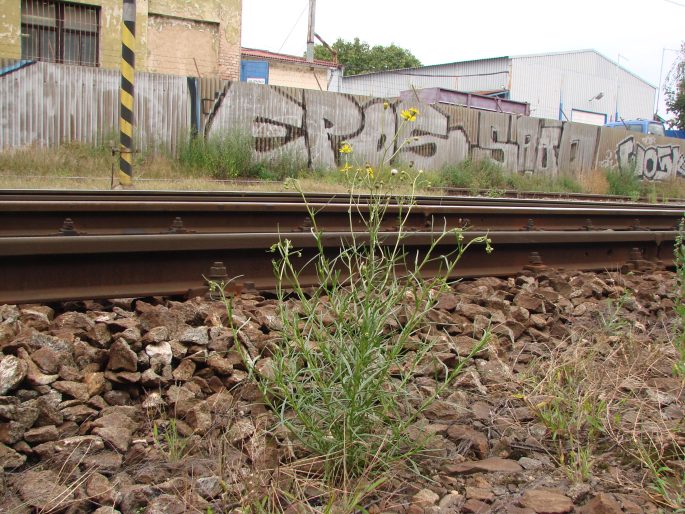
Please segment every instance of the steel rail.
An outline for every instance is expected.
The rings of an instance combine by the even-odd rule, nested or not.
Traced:
[[[185,295],[206,291],[205,277],[226,280],[235,277],[239,288],[257,287],[261,290],[275,287],[270,246],[285,237],[303,252],[298,262],[303,266],[315,255],[316,243],[310,232],[272,233],[131,235],[85,235],[77,237],[0,237],[0,303],[20,303],[160,295]],[[495,231],[487,234],[493,240],[494,252],[487,256],[482,247],[472,247],[463,257],[455,272],[455,277],[513,275],[529,265],[592,270],[617,269],[628,264],[638,267],[640,262],[662,262],[672,266],[675,231],[541,231],[533,232]],[[407,254],[424,253],[436,236],[435,232],[410,232],[401,240]],[[342,241],[351,239],[351,232],[327,232],[323,237],[326,252],[336,256]],[[317,278],[312,266],[304,266],[301,278],[304,285],[316,285]],[[444,254],[455,250],[454,238],[445,238],[438,243],[437,252]],[[388,245],[397,240],[398,232],[386,232],[381,235]],[[465,232],[466,239],[484,236],[487,232]],[[363,241],[366,235],[355,232],[356,241]],[[217,262],[226,264],[223,272]]]
[[[202,202],[206,201],[231,202],[243,201],[254,202],[268,201],[282,203],[288,202],[301,203],[303,198],[299,192],[276,191],[268,192],[246,191],[179,191],[167,190],[163,191],[149,190],[34,190],[6,189],[0,191],[0,202],[16,200],[57,200],[70,201],[85,200],[98,201],[115,199],[121,201],[147,201],[172,200],[184,202],[195,201]],[[521,192],[517,197],[512,191],[510,197],[493,197],[468,195],[466,189],[457,189],[445,188],[442,195],[419,195],[414,199],[418,205],[423,203],[449,205],[453,204],[484,205],[552,205],[567,204],[591,206],[596,205],[642,208],[646,206],[677,207],[685,207],[685,200],[677,200],[667,203],[635,203],[629,197],[568,193],[551,193]],[[338,201],[349,202],[349,195],[345,193],[330,193],[306,192],[307,201],[316,202]],[[369,195],[358,195],[359,200],[366,200]],[[484,195],[488,191],[480,190]]]
[[[0,202],[0,237],[64,235],[149,234],[179,233],[274,232],[308,231],[311,225],[309,210],[316,212],[318,227],[327,231],[364,230],[364,215],[369,208],[362,202],[350,217],[350,203],[334,199],[325,202],[225,201],[129,200],[7,200]],[[596,204],[586,206],[564,203],[549,205],[524,204],[520,205],[483,204],[465,201],[459,204],[443,204],[437,198],[435,204],[424,203],[412,206],[404,227],[410,230],[425,230],[433,227],[462,228],[467,227],[477,230],[519,230],[523,231],[546,230],[670,230],[676,228],[682,216],[681,209],[668,206],[611,206]],[[408,207],[390,204],[384,218],[384,230],[394,230],[400,213],[406,213]]]

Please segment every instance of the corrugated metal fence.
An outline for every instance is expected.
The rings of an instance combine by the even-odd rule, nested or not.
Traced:
[[[493,160],[511,172],[557,175],[561,173],[578,174],[600,167],[635,169],[637,175],[650,179],[685,177],[685,140],[660,137],[589,125],[438,104],[431,105],[400,98],[389,99],[210,79],[139,73],[136,79],[135,119],[136,149],[157,149],[175,152],[180,141],[194,131],[206,137],[221,137],[236,131],[251,136],[256,157],[265,160],[298,157],[314,166],[334,167],[341,165],[340,144],[345,141],[354,145],[354,159],[376,165],[386,158],[385,147],[399,128],[399,138],[393,141],[398,155],[393,163],[413,164],[417,169],[438,169],[445,164],[457,163],[467,158]],[[117,71],[46,63],[35,63],[0,76],[0,150],[31,145],[53,146],[70,141],[101,143],[117,139],[119,75]],[[403,122],[412,106],[421,110],[416,121]]]
[[[115,70],[37,62],[0,77],[0,150],[31,145],[52,146],[71,141],[101,143],[111,139],[117,141],[119,110],[119,72]],[[138,72],[136,79],[135,118],[136,147],[141,150],[159,146],[173,153],[180,139],[190,132],[190,100],[187,78]]]

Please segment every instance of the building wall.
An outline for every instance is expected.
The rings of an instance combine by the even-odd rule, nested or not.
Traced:
[[[0,57],[10,59],[21,59],[21,10],[19,0],[0,0]]]
[[[495,58],[476,61],[436,65],[412,69],[365,74],[361,75],[343,77],[340,92],[389,98],[397,97],[402,91],[432,87],[436,87],[464,91],[480,91],[506,88],[509,81],[509,60],[505,58]]]
[[[190,76],[217,76],[219,72],[219,40],[220,24],[209,21],[195,21],[154,14],[150,14],[148,18],[147,38],[148,42],[146,51],[148,71]]]
[[[583,51],[541,56],[504,57],[423,67],[414,69],[384,72],[345,77],[338,91],[351,94],[367,95],[390,98],[398,96],[400,92],[411,88],[438,87],[470,92],[510,89],[510,99],[530,103],[532,116],[550,119],[559,119],[560,101],[563,105],[565,114],[571,119],[573,109],[606,114],[606,121],[613,121],[616,109],[616,94],[618,89],[618,113],[623,119],[652,118],[656,88],[645,82],[594,51]],[[601,92],[602,98],[594,99]]]
[[[587,51],[553,55],[516,57],[512,59],[512,72],[511,95],[512,100],[526,101],[531,104],[531,114],[536,117],[558,119],[560,102],[562,102],[566,116],[571,119],[573,109],[606,114],[607,121],[613,121],[616,107],[617,78],[618,80],[618,115],[625,119],[643,118],[648,119],[652,117],[656,88],[652,86],[595,52]],[[594,98],[602,92],[602,99]]]
[[[136,0],[136,69],[143,71],[151,71],[182,75],[213,74],[228,80],[238,80],[240,75],[240,48],[242,0]],[[100,16],[99,63],[102,68],[118,68],[121,60],[121,32],[122,0],[70,0],[70,3],[100,6]],[[0,58],[21,58],[21,0],[0,0]]]
[[[301,65],[293,65],[286,63],[275,61],[269,61],[269,84],[273,86],[295,87],[297,88],[328,91],[329,72],[326,68]]]

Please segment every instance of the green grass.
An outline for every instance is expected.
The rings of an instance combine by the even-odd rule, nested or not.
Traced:
[[[160,426],[156,421],[153,425],[153,437],[156,445],[166,456],[169,462],[176,462],[182,459],[187,450],[188,439],[179,434],[176,424],[176,420],[172,419],[164,423]]]
[[[550,177],[542,174],[528,173],[522,174],[509,172],[490,159],[478,160],[468,159],[460,163],[447,165],[443,167],[440,173],[440,183],[444,186],[469,189],[474,192],[481,190],[489,190],[493,196],[500,196],[506,190],[545,192],[582,192],[582,187],[573,178],[566,176]]]
[[[263,186],[239,184],[241,189],[274,189],[270,182],[281,182],[289,178],[299,178],[304,190],[320,192],[343,192],[347,190],[345,175],[338,170],[318,166],[308,167],[308,157],[303,152],[286,147],[267,155],[254,152],[252,136],[244,132],[233,131],[202,138],[182,138],[175,156],[160,148],[149,147],[146,151],[134,154],[134,182],[137,187],[148,189],[196,189],[219,190],[233,187],[220,181],[262,180],[267,183]],[[425,170],[424,183],[418,190],[421,195],[440,194],[427,186],[463,188],[492,197],[502,197],[505,191],[614,194],[656,202],[669,198],[685,198],[685,181],[676,178],[663,181],[643,181],[628,171],[608,170],[594,170],[572,177],[562,174],[555,176],[537,172],[514,173],[504,170],[497,162],[487,159],[478,161],[469,159],[458,164],[447,165],[437,170]],[[118,167],[118,154],[112,154],[111,145],[116,146],[116,134],[100,137],[101,142],[96,145],[73,142],[54,148],[32,147],[0,152],[0,188],[78,188],[109,189],[112,182],[116,185],[116,171]],[[409,169],[396,159],[377,170],[386,182],[391,168]],[[409,194],[408,190],[397,189],[398,193]]]
[[[257,377],[264,396],[281,423],[313,454],[323,459],[328,480],[337,483],[365,476],[375,477],[381,472],[419,452],[421,447],[409,438],[408,428],[442,390],[455,380],[467,359],[462,360],[452,369],[447,368],[433,397],[416,400],[410,396],[408,385],[420,363],[428,356],[433,343],[417,336],[427,324],[426,315],[434,306],[441,293],[450,289],[449,278],[461,257],[472,244],[484,243],[489,250],[489,242],[483,236],[467,243],[459,230],[438,233],[431,248],[417,260],[405,253],[401,240],[406,234],[404,223],[413,203],[410,199],[397,219],[401,236],[397,244],[386,245],[378,231],[392,197],[376,187],[380,177],[364,179],[372,199],[369,216],[363,219],[370,239],[347,241],[338,255],[331,257],[324,250],[324,234],[318,230],[315,211],[309,211],[319,252],[307,267],[318,275],[318,287],[306,288],[302,285],[299,253],[286,238],[272,247],[283,331],[281,344],[271,349],[269,371],[258,370],[249,356],[244,355],[249,370]],[[422,279],[422,269],[434,262],[443,263],[437,278]],[[358,214],[355,183],[350,183],[350,225]],[[453,241],[453,252],[438,256],[438,244],[446,240]],[[478,351],[486,341],[486,336],[474,350]],[[287,299],[297,299],[296,309]],[[409,352],[409,345],[419,345]]]
[[[352,147],[344,142],[341,147],[345,165],[335,175],[344,179],[348,193],[350,238],[342,242],[339,252],[332,255],[326,250],[325,235],[317,225],[317,214],[298,180],[291,181],[292,187],[301,194],[309,214],[316,251],[314,256],[303,263],[301,253],[285,236],[271,247],[282,330],[280,340],[269,348],[267,358],[258,358],[242,351],[244,362],[277,420],[323,467],[327,485],[350,490],[350,484],[362,480],[382,484],[385,471],[409,464],[421,451],[424,440],[411,437],[410,429],[424,410],[457,379],[467,361],[488,341],[488,331],[468,356],[448,366],[439,361],[441,371],[436,373],[437,386],[431,393],[419,395],[411,385],[420,367],[430,360],[435,339],[423,335],[431,327],[427,315],[435,306],[440,296],[451,289],[451,278],[462,256],[472,245],[483,244],[488,253],[492,251],[487,235],[467,240],[460,229],[442,230],[438,227],[429,248],[419,255],[405,250],[406,222],[414,206],[417,186],[425,180],[423,173],[389,169],[397,134],[386,148],[377,166],[353,162]],[[394,217],[399,236],[394,241],[385,241],[381,224]],[[210,289],[220,292],[230,320],[231,303],[221,284],[210,284]],[[359,208],[359,193],[368,195],[368,212]],[[388,207],[396,201],[400,207],[398,214],[391,214]],[[397,197],[395,190],[408,188],[409,194]],[[412,122],[415,116],[406,115],[402,126]],[[312,283],[311,274],[315,276],[315,287],[305,287]],[[354,228],[363,225],[363,233]],[[427,273],[428,266],[437,270]]]
[[[675,306],[675,310],[677,317],[673,337],[674,344],[677,354],[677,358],[674,364],[674,370],[675,374],[681,377],[685,377],[685,242],[683,236],[685,229],[685,217],[680,222],[679,229],[674,246],[674,259],[676,267],[677,283],[677,290]]]
[[[233,131],[228,133],[212,136],[208,138],[196,137],[189,138],[181,143],[178,150],[178,160],[180,165],[186,168],[217,179],[234,179],[240,177],[255,177],[258,173],[258,167],[254,159],[252,148],[252,139],[249,135],[239,131]]]
[[[608,194],[612,195],[627,196],[637,199],[643,195],[643,184],[639,177],[638,178],[633,169],[626,169],[622,170],[612,169],[607,169],[605,172],[609,187]]]

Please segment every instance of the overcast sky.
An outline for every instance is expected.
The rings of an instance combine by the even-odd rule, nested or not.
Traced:
[[[658,87],[662,49],[666,48],[664,63],[663,80],[677,56],[671,49],[678,49],[685,38],[685,0],[574,0],[563,2],[556,0],[415,0],[316,0],[316,32],[331,44],[339,37],[350,41],[356,37],[371,44],[388,45],[392,43],[409,50],[424,64],[436,64],[481,58],[585,49],[594,49],[615,61],[621,56],[619,64]],[[309,0],[243,0],[243,46],[303,56],[306,47],[307,21]],[[666,114],[661,100],[660,114]]]

